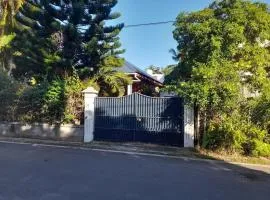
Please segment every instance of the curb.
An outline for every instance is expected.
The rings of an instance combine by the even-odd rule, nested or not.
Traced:
[[[57,141],[37,139],[21,138],[10,138],[0,137],[0,143],[11,144],[31,145],[36,147],[40,146],[41,147],[45,147],[64,148],[75,149],[89,151],[96,151],[103,152],[116,153],[130,155],[148,156],[157,157],[180,159],[187,161],[194,161],[205,162],[213,164],[229,164],[241,166],[262,168],[270,170],[270,166],[268,165],[258,164],[244,163],[234,162],[219,160],[213,160],[205,158],[197,158],[185,156],[178,155],[174,155],[170,152],[168,153],[160,151],[148,150],[148,152],[144,151],[136,150],[129,151],[131,150],[120,150],[114,149],[110,147],[104,147],[104,144],[90,144],[86,145],[82,143],[78,142]]]

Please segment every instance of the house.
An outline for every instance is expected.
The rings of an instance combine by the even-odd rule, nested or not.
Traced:
[[[132,79],[132,84],[127,86],[126,94],[128,95],[133,93],[136,92],[150,96],[158,96],[159,94],[159,89],[163,87],[163,83],[162,79],[158,80],[158,79],[159,78],[152,74],[151,75],[139,68],[129,62],[126,61],[123,67],[118,68],[118,70],[123,72],[129,75]]]

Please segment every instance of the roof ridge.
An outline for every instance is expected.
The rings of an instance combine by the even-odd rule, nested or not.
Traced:
[[[164,84],[162,83],[158,80],[149,74],[145,71],[141,69],[132,63],[126,60],[125,59],[125,63],[122,67],[118,68],[121,70],[121,68],[124,72],[129,73],[137,73],[142,74],[142,75],[147,77],[161,84]],[[124,69],[127,68],[128,68],[128,71]]]
[[[162,84],[162,83],[155,78],[153,78],[155,77],[149,74],[145,71],[141,69],[135,65],[128,61],[125,62],[129,64],[133,66],[131,67],[133,67],[141,73],[146,76],[153,79],[154,80]]]

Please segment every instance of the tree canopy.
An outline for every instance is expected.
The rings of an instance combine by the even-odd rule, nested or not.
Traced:
[[[241,86],[245,85],[251,93],[257,91],[264,94],[269,94],[270,83],[269,78],[270,54],[270,15],[268,5],[263,3],[254,3],[249,1],[239,0],[214,1],[209,7],[197,12],[187,13],[182,13],[178,16],[175,24],[174,37],[178,44],[176,56],[175,58],[179,60],[178,66],[174,68],[173,73],[179,75],[171,81],[171,86],[180,93],[192,101],[197,103],[204,107],[210,104],[219,108],[226,107],[230,102],[239,98]]]
[[[120,17],[120,13],[114,12],[113,9],[118,2],[118,0],[0,0],[0,64],[4,66],[4,70],[0,69],[0,83],[6,83],[0,86],[2,112],[0,112],[0,120],[32,122],[69,123],[80,123],[83,119],[83,99],[82,90],[90,86],[95,86],[101,96],[121,96],[125,94],[126,85],[130,84],[131,80],[129,76],[118,70],[124,63],[124,59],[120,57],[123,52],[119,39],[119,34],[124,25],[112,23],[114,20]]]
[[[0,68],[4,70],[10,70],[9,68],[11,64],[11,59],[12,53],[9,45],[12,40],[13,40],[15,36],[13,30],[15,22],[16,24],[14,17],[18,10],[21,6],[23,4],[24,0],[2,0],[0,3]]]
[[[106,21],[115,19],[119,17],[120,13],[112,13],[111,10],[116,4],[118,0],[80,1],[59,1],[51,0],[46,1],[26,0],[26,1],[16,18],[19,23],[16,28],[17,36],[13,44],[14,48],[18,51],[15,55],[17,67],[15,75],[19,76],[27,74],[30,76],[34,75],[42,77],[45,75],[50,77],[55,74],[60,75],[64,73],[71,73],[74,69],[85,76],[94,75],[98,70],[99,66],[105,58],[110,56],[115,58],[117,63],[117,56],[124,51],[119,50],[120,45],[118,35],[124,24],[112,26],[106,25]]]
[[[239,148],[246,152],[255,151],[249,149],[265,146],[264,152],[270,153],[270,145],[259,145],[266,141],[266,130],[270,131],[270,119],[260,118],[256,113],[260,112],[269,117],[269,110],[267,106],[270,99],[270,14],[268,4],[243,0],[222,0],[220,1],[215,1],[206,8],[199,11],[188,13],[181,13],[177,18],[173,35],[178,44],[177,50],[174,51],[174,59],[178,60],[178,65],[172,68],[166,79],[167,89],[178,93],[191,103],[195,103],[197,109],[198,107],[202,117],[206,124],[204,128],[207,134],[205,138],[205,144],[215,148],[229,148],[227,147]],[[260,102],[264,102],[263,106]],[[260,111],[256,110],[260,107]],[[258,119],[262,119],[260,123]]]

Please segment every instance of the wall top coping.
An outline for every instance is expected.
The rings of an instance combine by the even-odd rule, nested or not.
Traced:
[[[28,126],[41,126],[56,127],[62,127],[77,128],[82,128],[85,126],[83,125],[67,124],[57,124],[41,123],[36,123],[38,122],[32,123],[16,122],[10,122],[4,121],[0,121],[0,125],[13,125]]]
[[[98,94],[98,91],[96,90],[92,87],[88,87],[88,88],[82,91],[82,93],[87,94]]]

